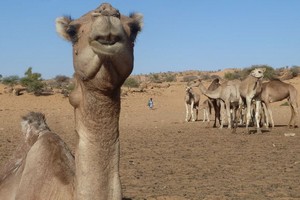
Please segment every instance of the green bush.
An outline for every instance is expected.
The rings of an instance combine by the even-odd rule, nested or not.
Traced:
[[[183,78],[183,82],[190,82],[195,80],[199,78],[198,76],[184,76]]]
[[[241,77],[241,72],[237,71],[233,71],[235,72],[226,72],[224,75],[224,79],[229,80],[241,79],[242,75]]]
[[[293,77],[297,77],[300,72],[300,66],[294,66],[290,68],[290,70],[292,74]]]
[[[5,85],[13,86],[19,83],[20,78],[18,77],[20,76],[12,75],[14,76],[10,76],[2,78],[2,83]]]
[[[165,81],[163,82],[176,82],[176,75],[174,74],[167,74],[165,75],[163,80]]]
[[[150,73],[149,78],[151,82],[158,83],[162,83],[163,82],[160,77],[159,74]]]
[[[129,77],[125,80],[125,81],[123,85],[126,87],[131,88],[137,88],[141,85],[140,84],[135,78]]]

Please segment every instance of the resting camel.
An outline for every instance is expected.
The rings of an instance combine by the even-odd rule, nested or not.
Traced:
[[[10,200],[51,199],[64,199],[69,200],[73,199],[74,178],[75,170],[75,162],[72,154],[66,145],[59,136],[50,130],[42,113],[31,112],[22,118],[21,124],[24,141],[18,148],[10,160],[1,171],[0,178],[0,198],[6,200]]]
[[[272,80],[270,81],[262,84],[262,92],[260,97],[263,103],[264,108],[266,117],[266,126],[269,127],[269,117],[273,128],[274,127],[274,123],[271,109],[270,107],[270,103],[271,103],[284,100],[284,99],[288,99],[291,110],[291,117],[287,127],[293,126],[295,129],[296,125],[296,121],[298,113],[297,94],[298,93],[296,88],[290,84],[282,82],[283,81],[277,80]]]
[[[189,86],[194,87],[199,87],[200,91],[206,96],[213,99],[218,99],[222,100],[221,103],[221,110],[225,111],[226,110],[228,121],[228,128],[232,128],[232,122],[231,118],[230,105],[234,103],[235,103],[239,104],[241,101],[240,97],[239,90],[240,81],[238,80],[227,81],[223,83],[216,89],[212,91],[207,90],[200,80],[198,79],[191,85]],[[225,117],[224,112],[222,115],[222,119],[220,128],[223,128]]]
[[[190,109],[191,117],[192,117],[192,121],[196,121],[198,118],[198,110],[200,98],[200,95],[194,92],[192,88],[190,87],[186,87],[185,94],[185,98],[186,116],[185,120],[187,123],[190,119],[189,112]],[[196,110],[194,114],[194,109]]]
[[[246,113],[246,126],[247,132],[249,132],[249,128],[248,128],[250,120],[251,120],[251,103],[253,99],[256,100],[256,109],[255,116],[257,127],[257,133],[261,133],[260,126],[258,122],[260,121],[260,117],[261,103],[259,98],[257,98],[261,92],[262,90],[262,80],[266,69],[264,68],[255,68],[247,77],[247,78],[242,81],[239,88],[239,92],[242,98],[246,103],[247,112]]]
[[[65,39],[71,42],[73,47],[73,60],[75,72],[75,88],[68,98],[74,108],[75,118],[75,129],[78,136],[78,141],[75,151],[75,163],[72,162],[72,157],[61,140],[54,136],[49,136],[38,137],[37,142],[32,145],[24,158],[20,167],[7,171],[0,185],[0,197],[6,194],[6,199],[33,200],[69,200],[73,199],[82,200],[100,199],[104,200],[111,199],[118,200],[122,199],[121,186],[119,175],[119,126],[120,104],[120,88],[133,69],[133,49],[135,40],[142,27],[142,14],[132,14],[128,17],[123,15],[109,4],[105,3],[76,20],[66,17],[61,17],[56,19],[57,32]],[[22,161],[18,158],[13,161],[16,166]],[[46,134],[50,131],[45,128],[45,133],[37,131],[36,134]],[[51,168],[50,162],[54,162],[55,168]],[[27,131],[32,129],[27,127]]]

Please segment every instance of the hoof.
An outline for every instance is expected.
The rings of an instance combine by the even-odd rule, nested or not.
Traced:
[[[261,129],[257,129],[257,134],[262,134],[262,133]]]

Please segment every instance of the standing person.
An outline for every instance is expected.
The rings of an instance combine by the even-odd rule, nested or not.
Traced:
[[[151,110],[152,109],[154,104],[152,98],[150,98],[148,102],[148,106]]]

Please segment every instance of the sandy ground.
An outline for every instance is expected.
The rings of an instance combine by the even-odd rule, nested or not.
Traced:
[[[264,200],[293,200],[300,199],[300,128],[290,129],[286,127],[290,117],[290,109],[286,106],[280,106],[283,102],[276,103],[272,105],[276,127],[269,130],[263,129],[263,134],[244,134],[246,130],[242,127],[237,129],[237,134],[232,134],[229,129],[208,128],[202,121],[202,110],[199,114],[200,121],[186,123],[185,118],[184,93],[185,83],[172,83],[170,87],[165,89],[155,89],[142,93],[132,93],[122,98],[122,106],[120,122],[120,130],[121,152],[120,169],[123,193],[125,199],[146,199],[169,200],[191,199],[220,200],[243,200],[247,199]],[[60,135],[73,150],[76,142],[76,136],[74,130],[74,122],[73,109],[66,98],[59,94],[36,97],[27,93],[17,97],[3,92],[3,86],[0,86],[0,166],[4,164],[16,148],[21,138],[20,129],[20,117],[30,111],[37,111],[45,113],[48,123],[52,130]],[[147,101],[151,96],[154,101],[154,110],[147,109]],[[300,78],[288,81],[300,90]],[[294,137],[287,137],[284,133],[295,133]],[[201,103],[206,98],[201,96]],[[299,118],[296,123],[300,125]]]

